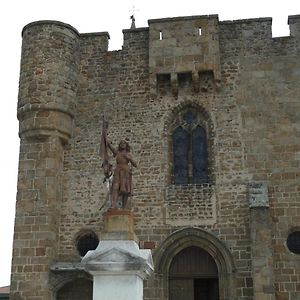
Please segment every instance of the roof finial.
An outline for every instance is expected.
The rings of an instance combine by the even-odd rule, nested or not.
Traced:
[[[133,5],[131,9],[130,8],[130,13],[131,25],[130,29],[136,29],[135,18],[136,12],[140,10],[137,10],[134,4]]]
[[[130,29],[135,29],[136,27],[135,22],[135,18],[133,13],[130,17],[131,21],[131,25]]]

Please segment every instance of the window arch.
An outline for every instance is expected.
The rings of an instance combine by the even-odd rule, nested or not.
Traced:
[[[174,119],[171,130],[171,136],[172,148],[171,146],[173,168],[172,173],[172,182],[175,184],[201,184],[209,182],[209,161],[208,138],[209,133],[208,118],[200,111],[193,107],[186,107],[186,108],[178,112]]]

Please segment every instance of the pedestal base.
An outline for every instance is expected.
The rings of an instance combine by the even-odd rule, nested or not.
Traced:
[[[129,211],[114,209],[110,209],[105,215],[105,231],[98,246],[95,250],[88,252],[83,258],[81,263],[85,270],[93,276],[93,300],[143,300],[143,280],[153,272],[153,263],[150,249],[139,249],[136,236],[133,230],[133,214]]]
[[[111,300],[115,299],[122,300],[143,300],[143,281],[140,277],[136,276],[120,275],[113,275],[109,276],[94,276],[93,296],[93,300]]]
[[[138,242],[137,236],[134,233],[133,214],[131,211],[114,208],[110,208],[104,215],[104,226],[105,230],[99,239],[104,240],[133,240]]]

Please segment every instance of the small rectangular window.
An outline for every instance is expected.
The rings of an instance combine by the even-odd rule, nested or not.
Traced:
[[[202,30],[200,26],[198,29],[199,36],[203,35],[202,34]]]
[[[157,74],[157,81],[158,85],[167,86],[165,85],[170,85],[171,83],[171,74]]]
[[[158,93],[162,94],[166,94],[166,93],[170,92],[171,88],[171,74],[157,74],[157,89]]]
[[[177,75],[179,88],[180,87],[189,87],[191,85],[192,81],[192,73],[190,72],[186,72],[182,73],[178,73]]]
[[[163,32],[161,30],[159,33],[159,40],[163,40]]]
[[[203,70],[199,72],[200,92],[214,92],[215,90],[215,83],[213,70]]]

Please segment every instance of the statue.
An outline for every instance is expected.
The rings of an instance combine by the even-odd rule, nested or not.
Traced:
[[[125,208],[127,207],[128,197],[132,195],[132,173],[130,168],[129,163],[130,162],[132,166],[137,167],[137,165],[133,159],[130,153],[130,148],[128,142],[124,140],[121,140],[117,150],[112,146],[110,142],[108,142],[108,146],[111,151],[116,158],[116,166],[114,171],[111,189],[111,197],[112,207],[116,207],[117,200],[120,196],[122,200],[122,207]]]
[[[111,201],[111,206],[116,209],[118,199],[121,199],[121,208],[128,208],[128,199],[132,194],[132,172],[129,164],[130,162],[132,166],[137,167],[136,163],[133,159],[130,153],[130,146],[126,140],[121,140],[119,144],[118,149],[115,149],[107,139],[107,132],[108,124],[103,118],[103,127],[100,150],[101,148],[102,166],[105,176],[104,183],[107,179],[109,182],[109,194]],[[109,163],[109,159],[107,151],[108,147],[110,149],[116,159],[116,164],[114,172],[112,174],[112,165]]]

